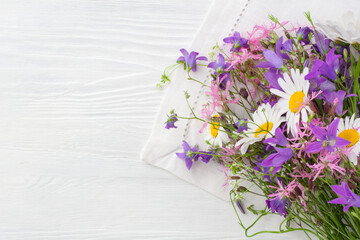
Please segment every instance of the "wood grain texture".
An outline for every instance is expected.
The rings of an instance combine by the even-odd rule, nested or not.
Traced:
[[[211,2],[206,0],[134,0],[130,1],[120,0],[35,0],[31,1],[0,0],[0,144],[0,239],[238,239],[240,230],[231,206],[198,188],[182,181],[167,172],[141,162],[139,158],[139,152],[148,137],[162,97],[162,92],[154,88],[162,70],[176,59],[179,48],[188,46],[206,13]]]

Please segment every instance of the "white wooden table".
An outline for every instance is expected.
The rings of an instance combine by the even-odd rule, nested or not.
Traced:
[[[155,82],[159,80],[162,70],[176,60],[179,48],[188,46],[212,2],[207,0],[134,0],[130,1],[122,0],[0,0],[0,212],[0,239],[237,239],[241,231],[231,206],[204,191],[181,180],[169,173],[140,161],[139,153],[150,133],[163,93],[155,88]]]

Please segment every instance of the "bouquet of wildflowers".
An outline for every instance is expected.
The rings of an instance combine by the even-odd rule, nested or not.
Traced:
[[[189,77],[196,84],[204,84],[204,93],[208,98],[208,102],[204,104],[199,117],[193,112],[192,118],[204,122],[200,132],[204,134],[209,149],[201,149],[194,143],[183,142],[184,151],[176,155],[183,160],[189,170],[198,161],[218,161],[225,167],[228,180],[233,186],[230,196],[241,226],[249,237],[265,232],[281,233],[292,231],[304,231],[310,239],[360,239],[360,168],[359,164],[360,144],[360,92],[359,81],[360,65],[359,59],[360,34],[353,24],[340,27],[335,23],[327,23],[314,24],[309,13],[305,13],[309,21],[308,26],[295,26],[288,22],[281,22],[272,15],[270,25],[257,25],[243,38],[238,31],[223,40],[226,48],[222,49],[216,47],[220,52],[212,62],[192,51],[182,50],[176,66],[183,66]],[[258,216],[253,224],[244,224],[235,206],[244,211],[240,201],[251,193],[263,196],[265,209],[258,209],[251,206],[247,210]],[[263,231],[250,234],[250,229],[267,214],[280,214],[284,219],[277,231]],[[212,79],[210,85],[205,85],[201,79],[194,79],[190,73],[205,65],[212,70]],[[171,111],[165,128],[176,128],[176,121],[184,117],[178,116],[175,111]],[[164,74],[161,85],[169,81],[168,73],[172,69],[167,69]]]

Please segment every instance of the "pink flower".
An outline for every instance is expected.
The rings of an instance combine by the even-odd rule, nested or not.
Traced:
[[[201,116],[203,120],[204,118],[205,122],[204,122],[202,127],[199,131],[199,133],[202,133],[207,126],[209,121],[210,121],[215,112],[215,108],[210,107],[209,104],[205,104],[204,103],[203,108],[201,111]]]
[[[229,156],[233,156],[237,154],[238,154],[238,152],[241,146],[234,146],[230,148],[228,148],[222,147],[222,153],[221,151],[222,159],[226,163],[229,158]]]
[[[312,133],[311,130],[312,129],[309,129],[306,122],[301,121],[301,128],[299,124],[300,123],[296,123],[297,130],[296,134],[294,138],[288,139],[290,141],[290,145],[292,148],[296,148],[298,151],[298,155],[297,153],[298,158],[300,158],[302,153],[306,151],[305,150],[307,146],[311,142],[315,140],[315,137],[312,138],[309,142],[304,139],[310,137]]]
[[[298,184],[297,185],[297,180],[295,179],[292,181],[285,187],[282,184],[279,180],[280,179],[277,179],[278,187],[270,186],[272,188],[276,189],[274,193],[267,195],[273,199],[276,199],[278,196],[281,200],[284,196],[288,198],[289,198],[291,193],[292,192],[293,192],[295,188]]]
[[[339,152],[332,152],[334,153],[328,152],[324,152],[320,153],[316,164],[311,165],[307,163],[306,163],[308,167],[312,169],[312,174],[315,174],[313,180],[314,182],[318,176],[323,173],[324,169],[328,168],[330,169],[332,174],[336,172],[340,173],[341,175],[345,175],[345,169],[337,165],[341,161],[341,157]]]
[[[258,60],[262,59],[263,58],[262,54],[254,54],[253,51],[250,50],[246,48],[242,48],[238,53],[233,53],[230,57],[229,62],[231,63],[231,67],[237,67],[246,63],[249,59]]]
[[[255,25],[252,31],[253,32],[248,32],[248,40],[250,44],[251,45],[252,45],[254,50],[263,50],[263,48],[260,41],[269,36],[270,32],[271,32],[274,30],[281,28],[281,26],[277,24],[272,22],[270,25],[271,26],[261,25]],[[287,24],[289,22],[284,22],[280,24],[284,25],[283,26]]]
[[[203,109],[201,111],[201,116],[205,121],[202,127],[199,131],[201,134],[206,127],[213,116],[217,111],[217,109],[222,108],[227,104],[229,103],[233,103],[235,104],[240,100],[239,97],[232,99],[229,93],[234,84],[232,80],[227,82],[225,90],[221,90],[219,86],[219,84],[212,82],[211,84],[210,91],[206,91],[205,94],[210,97],[210,102],[206,104],[203,105]]]

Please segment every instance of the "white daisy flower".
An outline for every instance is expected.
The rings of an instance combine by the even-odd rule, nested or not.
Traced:
[[[294,137],[297,132],[297,128],[296,124],[300,122],[300,116],[302,121],[308,121],[308,112],[311,111],[309,107],[305,105],[308,96],[309,86],[309,81],[304,79],[304,76],[308,74],[308,70],[306,67],[301,75],[300,71],[291,70],[291,78],[288,74],[284,74],[284,79],[279,78],[278,82],[283,91],[276,89],[269,89],[272,93],[280,97],[280,98],[277,104],[281,115],[282,114],[286,113],[287,131],[289,133],[291,132]]]
[[[350,50],[356,59],[358,59],[359,55],[358,51],[354,48],[353,44],[360,44],[360,11],[356,15],[353,11],[348,11],[342,15],[341,19],[335,22],[329,20],[321,22],[316,22],[315,25],[327,35],[327,37],[335,41],[335,40],[350,44]]]
[[[349,160],[353,162],[355,166],[357,163],[357,158],[360,152],[360,118],[355,118],[355,114],[350,117],[345,117],[344,119],[340,119],[338,127],[337,134],[338,136],[351,142],[350,144],[345,147],[350,148],[351,148],[350,153],[348,156]]]
[[[219,116],[218,115],[214,115],[212,119],[216,119],[209,124],[208,125],[206,129],[206,133],[205,140],[209,142],[211,145],[218,146],[222,146],[222,144],[230,141],[230,140],[226,132],[223,127],[221,127],[219,122],[215,120],[219,118]]]
[[[253,121],[248,121],[247,125],[248,129],[240,134],[244,137],[238,141],[235,146],[241,146],[240,150],[242,154],[245,154],[249,146],[252,144],[274,136],[276,128],[285,120],[282,116],[277,107],[273,107],[268,103],[259,106],[257,110],[252,114]]]
[[[350,44],[355,43],[360,43],[360,11],[355,15],[353,11],[349,11],[344,13],[339,21],[334,22],[328,20],[324,22],[316,22],[315,25],[321,29],[330,39],[335,40],[339,40]]]

